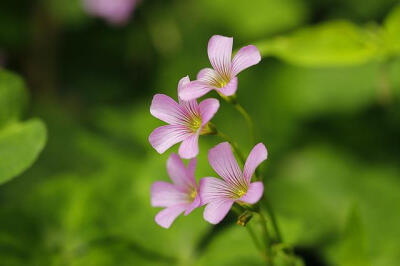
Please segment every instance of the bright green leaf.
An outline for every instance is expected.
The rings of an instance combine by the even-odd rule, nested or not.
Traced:
[[[31,166],[45,145],[46,139],[46,127],[39,119],[32,119],[27,122],[21,123],[14,123],[1,130],[0,131],[0,185],[19,174]]]
[[[27,95],[24,82],[21,78],[14,74],[10,72],[4,70],[0,70],[0,128],[9,123],[19,120],[20,116],[27,101]]]
[[[353,24],[345,21],[333,21],[312,27],[301,29],[288,36],[279,37],[258,43],[257,46],[260,50],[263,57],[271,56],[275,56],[290,63],[302,66],[316,66],[316,67],[349,65],[365,63],[374,59],[379,55],[379,45],[373,32],[360,28]]]
[[[384,24],[387,35],[387,42],[391,49],[393,49],[393,52],[400,53],[400,5],[396,7],[393,10],[387,17]]]

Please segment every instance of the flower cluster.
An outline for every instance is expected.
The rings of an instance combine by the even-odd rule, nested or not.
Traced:
[[[212,68],[204,68],[197,74],[197,80],[192,81],[186,76],[179,81],[178,88],[178,103],[167,95],[157,94],[153,97],[150,111],[153,116],[168,124],[157,128],[149,135],[149,142],[157,152],[163,153],[175,144],[180,143],[178,154],[171,154],[167,162],[167,171],[172,183],[160,181],[153,183],[151,190],[151,206],[165,208],[156,215],[155,221],[162,227],[169,228],[173,221],[182,213],[186,216],[196,208],[206,205],[204,211],[204,219],[213,224],[219,223],[227,214],[235,202],[242,205],[249,205],[257,203],[263,195],[264,186],[261,181],[251,182],[251,178],[259,164],[267,159],[267,148],[261,143],[254,146],[245,162],[243,172],[234,156],[231,146],[228,142],[220,143],[208,151],[208,163],[221,178],[209,177],[201,178],[198,186],[195,179],[196,157],[199,152],[198,144],[199,136],[216,133],[216,129],[210,122],[220,107],[218,100],[213,98],[206,99],[198,103],[197,99],[214,89],[224,99],[231,97],[236,93],[238,82],[237,75],[243,70],[260,62],[261,58],[259,51],[255,46],[251,45],[241,48],[232,59],[233,38],[216,35],[209,40],[208,47],[208,54]],[[190,159],[187,168],[181,159]]]

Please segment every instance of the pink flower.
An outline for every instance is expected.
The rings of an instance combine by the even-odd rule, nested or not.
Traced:
[[[161,181],[155,182],[152,184],[151,191],[151,203],[153,207],[167,207],[156,215],[155,219],[156,223],[165,228],[169,228],[173,221],[183,212],[185,216],[201,205],[201,202],[196,183],[195,177],[196,159],[190,160],[187,169],[179,156],[173,153],[169,158],[167,162],[167,170],[170,177],[173,182],[173,184]]]
[[[225,142],[216,146],[209,151],[208,156],[209,163],[213,168],[224,180],[212,177],[208,177],[200,179],[200,195],[202,200],[202,204],[207,204],[204,213],[204,219],[213,224],[219,223],[227,214],[234,202],[240,202],[248,204],[253,204],[259,201],[262,196],[264,188],[263,183],[259,181],[251,183],[250,180],[255,170],[260,163],[267,159],[267,151],[265,145],[260,143],[255,146],[250,153],[245,164],[243,173],[241,170],[233,154],[229,143]]]
[[[208,56],[213,69],[209,68],[202,69],[197,76],[197,80],[191,82],[186,89],[181,91],[179,95],[182,99],[187,100],[195,99],[200,97],[212,90],[216,90],[220,94],[224,96],[230,96],[236,93],[238,80],[236,76],[243,70],[260,62],[261,58],[259,50],[253,45],[246,46],[240,49],[232,59],[232,52],[233,38],[226,37],[218,35],[214,35],[209,41],[208,46]]]
[[[179,149],[179,155],[183,158],[187,159],[194,158],[198,153],[198,141],[199,135],[203,134],[210,133],[210,129],[208,123],[218,110],[219,106],[219,101],[211,98],[203,100],[199,105],[196,100],[186,101],[179,99],[179,104],[168,96],[161,94],[156,94],[153,98],[150,111],[153,116],[169,124],[157,128],[150,134],[149,139],[150,144],[161,154],[178,142],[182,142]],[[190,81],[188,77],[184,77],[179,81],[178,88],[178,94]]]
[[[130,18],[132,12],[136,5],[138,1],[136,0],[84,0],[84,7],[88,13],[95,16],[102,17],[107,20],[110,24],[119,25],[125,24]]]

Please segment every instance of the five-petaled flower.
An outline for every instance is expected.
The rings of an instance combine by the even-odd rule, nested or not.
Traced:
[[[167,162],[167,170],[170,177],[173,182],[172,184],[167,182],[159,181],[153,183],[151,189],[151,203],[153,207],[167,207],[156,215],[155,220],[159,225],[165,228],[169,228],[173,221],[183,212],[187,215],[202,204],[201,202],[196,183],[195,177],[196,159],[189,160],[187,169],[179,156],[173,153],[169,158]]]
[[[264,144],[260,143],[255,146],[250,153],[245,164],[243,173],[241,170],[233,154],[229,143],[225,142],[219,144],[210,150],[208,156],[209,163],[212,167],[223,179],[211,177],[202,178],[199,185],[202,204],[207,204],[204,211],[204,219],[213,224],[219,223],[226,215],[232,206],[234,202],[249,204],[254,204],[259,201],[262,196],[264,188],[263,183],[259,181],[250,183],[253,173],[260,163],[267,159],[267,150]]]
[[[260,62],[261,58],[259,50],[253,45],[246,46],[240,49],[232,59],[232,52],[233,38],[215,35],[209,40],[208,47],[208,56],[213,69],[209,68],[205,68],[200,71],[197,76],[197,80],[193,81],[188,84],[186,89],[181,91],[179,97],[185,100],[192,100],[200,97],[212,90],[216,90],[221,96],[231,96],[236,93],[238,81],[236,76],[243,70]]]
[[[155,117],[169,124],[157,128],[150,134],[149,139],[150,144],[160,153],[164,152],[169,148],[178,142],[182,142],[179,149],[179,154],[182,158],[189,159],[194,158],[198,153],[198,141],[199,135],[212,132],[208,123],[218,110],[219,106],[219,101],[212,98],[204,100],[198,104],[196,100],[185,101],[179,98],[179,104],[168,96],[161,94],[156,94],[153,99],[150,109],[151,114]],[[185,89],[185,87],[190,81],[188,77],[184,77],[179,81],[178,88],[178,93]]]

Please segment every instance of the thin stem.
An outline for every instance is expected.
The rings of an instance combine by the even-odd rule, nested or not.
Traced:
[[[270,217],[271,223],[274,230],[277,242],[280,243],[282,242],[282,237],[278,226],[276,217],[271,204],[270,204],[268,199],[266,198],[264,198],[265,208],[267,211]]]
[[[254,231],[250,224],[250,223],[246,225],[246,228],[249,233],[249,234],[251,237],[256,247],[259,251],[262,251],[262,249],[261,245],[258,240]]]
[[[263,214],[262,213],[261,209],[257,212],[259,215],[260,219],[260,223],[262,230],[264,240],[266,249],[265,251],[266,253],[266,261],[267,265],[272,266],[273,266],[272,256],[271,247],[271,241],[267,227],[267,222]]]
[[[227,135],[218,130],[216,134],[216,135],[230,143],[233,148],[235,153],[236,153],[240,160],[243,165],[245,164],[245,160],[243,155],[236,143]]]
[[[256,247],[259,251],[262,251],[262,248],[257,238],[255,233],[251,227],[250,228],[250,224],[248,224],[245,226],[248,232]],[[235,204],[232,206],[232,210],[239,216],[242,214],[244,210],[239,206],[240,205]]]
[[[249,129],[251,137],[253,143],[256,143],[256,139],[255,134],[254,125],[253,121],[250,116],[247,112],[243,107],[244,106],[240,105],[237,101],[233,103],[233,105],[235,108],[243,117],[245,119]]]

